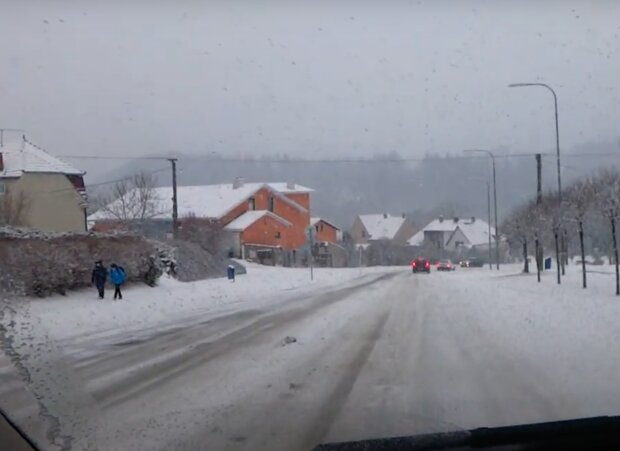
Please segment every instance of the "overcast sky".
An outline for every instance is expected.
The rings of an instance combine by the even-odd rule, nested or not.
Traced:
[[[237,154],[287,153],[297,157],[365,156],[395,150],[407,157],[474,147],[498,148],[505,152],[546,151],[554,147],[552,96],[542,88],[508,89],[507,83],[543,81],[555,87],[559,97],[561,142],[564,148],[590,141],[617,141],[620,136],[620,2],[435,1],[325,2],[144,1],[32,2],[3,1],[0,17],[0,127],[23,127],[32,141],[57,154],[123,155],[171,152]]]

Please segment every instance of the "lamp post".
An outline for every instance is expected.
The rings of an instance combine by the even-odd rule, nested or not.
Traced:
[[[491,221],[491,205],[490,188],[490,184],[488,180],[475,178],[470,178],[470,180],[481,182],[486,184],[487,192],[487,207],[488,229],[488,251],[489,255],[488,260],[489,269],[492,270],[492,244]]]
[[[497,205],[496,175],[495,156],[491,151],[484,149],[468,149],[463,152],[478,152],[487,154],[491,158],[492,162],[493,186],[494,208],[494,215],[495,237],[496,268],[499,270],[499,235],[497,213],[498,210]]]
[[[534,87],[542,87],[548,90],[553,95],[554,103],[555,123],[556,145],[557,178],[558,190],[559,212],[561,217],[562,197],[561,168],[560,155],[559,130],[558,109],[558,104],[556,92],[548,84],[542,83],[513,83],[508,85],[509,88]],[[564,233],[562,235],[562,252],[565,252],[565,246],[566,246]],[[564,273],[564,257],[562,260],[562,270]]]

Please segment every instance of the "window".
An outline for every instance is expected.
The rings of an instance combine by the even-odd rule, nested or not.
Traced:
[[[6,187],[5,183],[0,182],[0,195],[2,195],[6,193]]]
[[[366,235],[365,229],[364,231],[363,229],[361,235],[363,239],[364,237],[365,239]]]
[[[275,237],[276,239],[280,239],[281,238],[281,234],[278,230],[276,233],[275,231]]]
[[[248,200],[248,208],[251,210],[256,210],[256,202],[254,197],[253,197]]]
[[[324,227],[324,226],[322,223],[320,226],[320,231],[323,231]]]
[[[268,200],[268,209],[271,213],[272,212],[274,211],[274,197],[270,196]]]
[[[316,232],[319,232],[319,225],[316,225],[315,228]]]

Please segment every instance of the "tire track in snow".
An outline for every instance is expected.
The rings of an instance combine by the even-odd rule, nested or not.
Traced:
[[[291,323],[299,321],[334,303],[338,302],[378,282],[391,279],[400,273],[387,273],[354,286],[328,292],[312,299],[311,303],[303,304],[303,300],[295,300],[295,303],[302,305],[260,315],[250,323],[215,338],[211,334],[203,335],[199,328],[190,330],[187,342],[178,353],[170,353],[160,361],[144,365],[108,384],[103,384],[91,393],[104,409],[108,409],[155,389],[206,363],[243,347],[250,343],[255,343],[263,337],[270,339],[269,333],[278,328],[289,327]],[[144,356],[151,352],[156,353],[161,343],[146,341],[138,352]],[[104,381],[106,373],[99,373]],[[93,372],[98,373],[96,363]]]
[[[307,444],[310,447],[314,446],[321,442],[326,436],[334,421],[339,415],[360,374],[382,333],[386,323],[390,315],[390,311],[385,311],[378,319],[376,323],[363,339],[363,344],[348,365],[345,371],[338,382],[331,391],[326,399],[326,402],[316,414],[310,424],[314,425],[304,435],[303,443]]]
[[[364,373],[370,355],[374,355],[375,345],[384,333],[385,324],[389,322],[393,304],[392,299],[383,295],[385,283],[374,287],[359,297],[354,294],[347,297],[347,304],[334,305],[331,309],[288,326],[297,330],[302,343],[279,348],[283,354],[268,362],[263,362],[257,378],[234,375],[236,369],[243,369],[243,364],[237,363],[228,371],[211,370],[203,374],[229,393],[222,396],[215,394],[210,398],[208,388],[199,395],[202,399],[210,399],[210,413],[201,418],[202,425],[183,437],[169,437],[160,449],[172,449],[189,450],[198,449],[208,442],[211,449],[286,451],[296,449],[311,449],[321,442],[346,403],[350,393],[358,383],[358,377]],[[248,363],[265,354],[265,346],[250,347],[246,354],[238,357],[245,358]],[[334,317],[327,328],[322,324],[326,317]],[[220,382],[228,375],[232,375],[230,382]],[[297,350],[297,345],[307,348]]]

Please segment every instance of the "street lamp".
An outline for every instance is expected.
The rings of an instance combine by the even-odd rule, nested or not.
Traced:
[[[514,83],[507,86],[513,88],[526,87],[530,87],[534,86],[543,87],[550,91],[553,96],[554,101],[555,119],[556,143],[557,174],[558,184],[558,194],[560,203],[561,205],[562,199],[561,170],[560,159],[559,129],[558,112],[557,96],[554,90],[548,85],[544,83]]]
[[[496,176],[495,155],[491,151],[483,149],[467,149],[463,152],[479,152],[487,154],[491,158],[492,162],[493,184],[494,208],[495,237],[496,263],[496,267],[499,271],[499,235],[497,213],[497,199],[496,180]]]
[[[554,103],[555,122],[556,142],[557,177],[558,187],[558,201],[559,203],[558,208],[561,216],[562,198],[561,169],[560,156],[559,131],[558,108],[557,96],[554,90],[548,85],[544,83],[512,83],[507,86],[511,88],[530,87],[542,87],[548,90],[553,95]],[[561,246],[563,255],[566,251],[566,228],[562,235],[562,242]],[[557,262],[560,267],[561,265],[562,273],[564,275],[564,257],[561,262]]]
[[[489,269],[492,270],[492,246],[491,239],[492,241],[491,226],[491,210],[490,189],[490,185],[489,181],[485,179],[475,178],[468,178],[471,180],[481,182],[486,184],[487,192],[487,206],[488,228],[488,247],[489,259],[488,263],[489,265]]]

